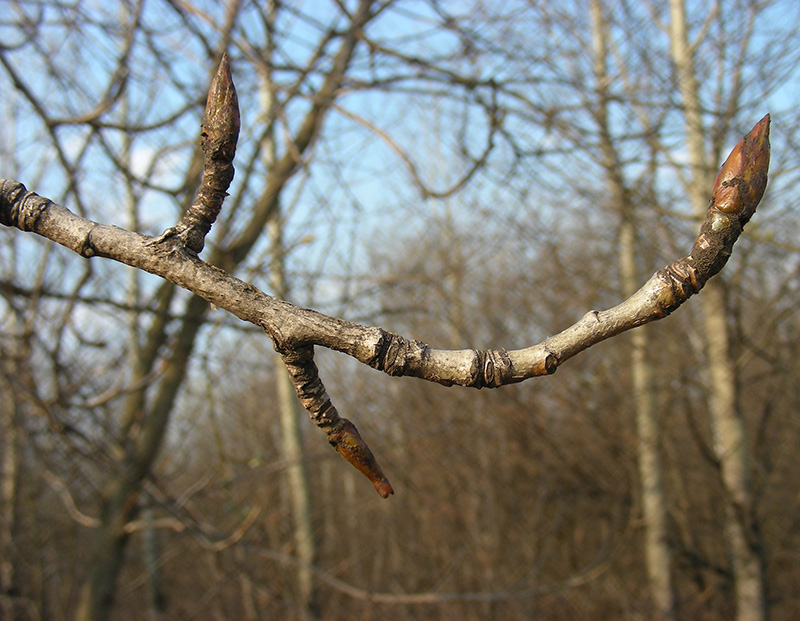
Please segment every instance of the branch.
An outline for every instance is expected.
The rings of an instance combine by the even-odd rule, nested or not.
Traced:
[[[340,106],[333,106],[337,112],[361,125],[379,137],[403,162],[423,198],[447,198],[457,193],[466,185],[479,169],[485,165],[494,146],[495,135],[501,128],[502,118],[493,99],[492,104],[486,110],[489,123],[489,129],[486,144],[480,156],[476,160],[475,158],[467,171],[449,187],[442,190],[435,190],[426,184],[413,160],[402,147],[383,130],[363,117],[347,110]]]
[[[205,238],[218,215],[235,171],[233,163],[240,127],[240,114],[237,94],[232,78],[227,55],[223,54],[219,68],[211,84],[203,119],[201,137],[201,145],[205,158],[202,181],[194,202],[176,225],[168,229],[150,243],[157,244],[172,236],[178,236],[187,249],[195,253],[202,251]]]
[[[376,604],[399,605],[427,605],[459,601],[464,602],[498,602],[515,600],[556,593],[587,584],[609,570],[615,550],[595,559],[587,566],[571,577],[559,583],[544,584],[536,586],[525,586],[517,585],[515,588],[483,592],[479,591],[455,592],[432,591],[412,593],[397,593],[368,590],[351,584],[316,566],[307,565],[293,556],[245,543],[247,549],[262,557],[284,564],[308,569],[320,581],[353,599],[364,600]]]
[[[635,294],[615,307],[604,311],[592,310],[572,326],[534,346],[519,350],[440,350],[379,328],[360,325],[313,311],[270,296],[222,270],[200,260],[192,246],[185,245],[180,235],[154,238],[92,221],[28,190],[18,181],[0,180],[0,223],[46,237],[85,257],[106,257],[159,276],[248,321],[263,328],[287,363],[300,400],[337,450],[374,482],[376,490],[385,498],[393,491],[353,424],[339,417],[320,380],[312,358],[314,345],[339,351],[392,376],[412,376],[446,385],[493,388],[554,372],[564,361],[608,338],[669,315],[723,268],[744,226],[753,214],[766,186],[769,157],[769,114],[736,146],[719,173],[703,225],[689,255],[656,272]]]
[[[67,513],[73,520],[84,527],[93,528],[98,528],[100,525],[100,520],[95,517],[86,515],[79,510],[70,492],[61,480],[46,468],[43,475],[53,490],[58,494]]]
[[[276,344],[276,349],[280,353],[302,405],[309,411],[312,420],[325,434],[328,441],[337,451],[344,458],[371,480],[378,494],[386,498],[394,493],[391,485],[353,423],[347,419],[341,418],[331,401],[318,374],[318,370],[313,360],[313,346],[307,346],[281,351]]]

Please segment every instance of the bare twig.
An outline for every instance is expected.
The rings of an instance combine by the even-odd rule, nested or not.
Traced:
[[[58,495],[68,515],[77,523],[89,528],[98,528],[100,525],[100,520],[95,517],[87,515],[80,511],[75,503],[74,499],[64,483],[54,474],[48,470],[44,470],[44,476],[50,486]]]
[[[178,236],[187,250],[198,254],[203,249],[205,238],[218,215],[235,171],[233,163],[240,127],[240,116],[238,98],[231,74],[227,55],[223,55],[218,71],[211,84],[202,124],[201,145],[205,158],[202,181],[194,202],[176,225],[168,229],[151,243],[160,243],[172,236]]]

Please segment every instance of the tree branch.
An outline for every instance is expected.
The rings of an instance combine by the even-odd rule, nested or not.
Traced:
[[[159,243],[173,235],[179,236],[187,249],[195,253],[202,251],[205,238],[218,215],[235,171],[233,163],[240,127],[240,115],[237,92],[233,83],[227,55],[223,54],[219,68],[211,84],[203,119],[201,137],[201,147],[205,156],[202,180],[195,200],[176,226],[169,228],[151,243]]]
[[[446,385],[493,388],[552,373],[568,359],[601,341],[669,314],[704,286],[726,264],[733,247],[764,193],[769,161],[769,114],[742,139],[720,171],[703,225],[689,255],[656,272],[636,293],[618,305],[605,311],[591,310],[574,325],[536,345],[520,350],[440,350],[376,327],[363,326],[294,305],[271,296],[198,258],[192,247],[187,248],[178,236],[154,238],[79,217],[64,207],[34,193],[17,181],[0,180],[0,223],[44,236],[87,258],[106,257],[159,276],[264,329],[287,364],[300,399],[335,448],[369,478],[384,498],[394,492],[352,423],[338,415],[319,378],[313,359],[313,346],[318,345],[350,355],[361,362],[393,376],[412,376]]]
[[[374,456],[351,421],[340,417],[337,410],[330,400],[319,376],[317,367],[313,360],[313,346],[304,346],[282,351],[276,346],[276,350],[280,353],[302,405],[309,411],[312,420],[325,434],[328,441],[337,451],[344,458],[371,480],[377,492],[385,499],[394,493],[390,483],[383,473]]]

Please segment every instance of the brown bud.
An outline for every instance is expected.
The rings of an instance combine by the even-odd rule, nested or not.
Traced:
[[[232,160],[234,155],[240,129],[240,117],[238,97],[233,81],[227,55],[223,55],[219,68],[210,86],[203,121],[203,134],[204,144],[208,145],[213,151],[212,156]]]
[[[341,418],[328,435],[329,442],[339,453],[344,458],[370,479],[378,494],[383,498],[387,498],[394,493],[393,488],[383,473],[369,448],[363,440],[355,426],[347,419]]]
[[[719,171],[714,185],[711,207],[728,214],[739,214],[743,225],[753,214],[765,191],[770,157],[769,134],[770,117],[767,113],[734,148]]]

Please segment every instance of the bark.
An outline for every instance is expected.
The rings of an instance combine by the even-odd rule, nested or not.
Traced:
[[[162,548],[158,530],[153,524],[153,509],[149,506],[143,511],[143,520],[148,526],[143,530],[141,542],[142,554],[147,575],[147,602],[150,621],[160,621],[165,618],[166,608],[166,600],[161,577],[161,560]]]
[[[661,433],[655,395],[653,364],[648,355],[650,339],[648,331],[644,329],[631,332],[631,358],[632,392],[636,421],[637,439],[637,461],[644,526],[644,550],[651,595],[655,606],[657,618],[668,620],[677,619],[677,604],[672,576],[672,552],[668,543],[667,520],[668,505],[665,494],[663,461],[660,453]],[[628,219],[621,227],[619,253],[623,291],[627,293],[635,288],[637,281],[635,227]]]
[[[82,590],[76,618],[82,621],[107,618],[110,613],[116,586],[116,580],[122,564],[128,537],[124,529],[125,524],[130,520],[138,498],[138,486],[120,477],[106,491],[107,497],[103,503],[101,515],[101,524],[94,536],[94,545],[88,568],[88,574]]]
[[[754,521],[753,499],[749,473],[750,469],[744,422],[739,400],[736,368],[731,345],[732,340],[728,323],[729,309],[722,280],[713,280],[701,298],[710,393],[709,408],[715,451],[726,496],[725,519],[725,535],[734,576],[737,618],[743,621],[757,621],[766,619],[768,614],[763,569],[762,547]],[[689,194],[697,214],[705,213],[707,199],[703,190],[713,178],[714,167],[707,156],[704,129],[702,121],[699,85],[694,65],[693,51],[689,43],[684,0],[670,0],[671,38],[671,52],[678,76],[678,81],[684,109],[688,154],[692,173]]]
[[[17,547],[16,538],[19,529],[20,495],[20,473],[24,458],[21,449],[25,431],[20,418],[26,405],[25,391],[33,386],[33,379],[29,362],[31,352],[29,326],[19,321],[15,313],[5,319],[15,336],[7,348],[0,346],[0,618],[16,619],[24,608],[29,609],[31,618],[36,618],[38,612],[33,602],[21,598],[21,577],[18,572],[17,563],[26,561]]]
[[[278,414],[280,425],[282,459],[286,465],[285,477],[291,506],[292,529],[298,563],[296,576],[298,598],[297,607],[304,618],[315,618],[319,616],[319,610],[316,583],[311,569],[317,564],[318,552],[313,515],[310,484],[301,424],[302,409],[297,399],[292,381],[279,354],[274,359],[276,379]],[[270,268],[271,282],[276,295],[284,299],[288,294],[285,259],[286,249],[283,242],[284,215],[276,198],[273,214],[268,226],[270,237],[272,258]],[[278,112],[271,69],[266,69],[263,78],[261,104],[269,129],[261,146],[261,156],[268,170],[273,170],[278,159],[278,152],[275,136],[275,130]],[[275,51],[272,33],[275,24],[277,5],[270,1],[266,17],[267,25],[266,55],[269,62],[273,60]]]
[[[15,514],[17,505],[18,447],[17,428],[14,413],[14,399],[3,377],[0,375],[0,395],[4,395],[0,404],[0,463],[0,613],[3,618],[13,618],[13,598],[15,593],[14,560],[13,544],[14,540]]]
[[[311,569],[316,563],[318,554],[313,517],[309,478],[301,424],[302,409],[295,393],[294,386],[281,357],[276,354],[275,359],[278,410],[281,434],[281,448],[283,460],[286,465],[286,478],[291,507],[296,555],[299,562],[297,567],[298,607],[309,619],[319,615],[316,584]],[[281,224],[273,221],[273,250],[272,279],[275,292],[283,298],[286,294],[285,270],[280,228]]]
[[[83,588],[77,619],[106,619],[111,611],[116,582],[122,563],[129,536],[125,529],[127,523],[136,517],[142,482],[147,475],[162,443],[172,408],[186,373],[197,334],[201,328],[203,315],[207,312],[208,304],[195,296],[189,300],[180,331],[173,347],[155,397],[146,411],[129,410],[126,419],[137,419],[137,424],[131,424],[125,453],[116,472],[112,473],[103,493],[101,524],[96,534],[87,580]],[[156,340],[151,330],[151,344]]]
[[[308,470],[300,422],[303,412],[299,405],[292,383],[279,356],[276,356],[277,392],[282,448],[282,456],[286,464],[286,478],[288,483],[296,556],[299,563],[297,567],[298,608],[303,611],[305,617],[314,618],[318,615],[319,607],[316,585],[312,569],[316,564],[318,555],[313,518]]]
[[[245,570],[241,570],[238,575],[241,595],[241,606],[243,610],[243,621],[258,621],[259,617],[256,600],[255,588],[249,573]],[[244,551],[241,547],[236,547],[233,551],[234,557],[238,565],[242,567],[246,567],[246,558]]]

